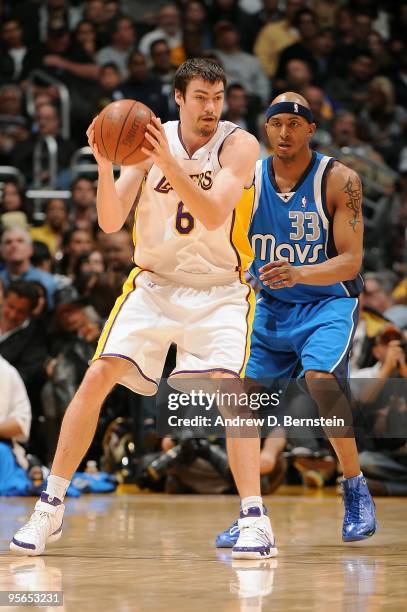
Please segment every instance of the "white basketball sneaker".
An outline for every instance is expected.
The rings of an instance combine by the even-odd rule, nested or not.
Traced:
[[[10,544],[10,549],[19,554],[33,556],[40,555],[44,552],[46,544],[58,541],[62,534],[62,530],[63,516],[65,507],[61,500],[55,497],[50,497],[44,490],[35,506],[35,510],[27,523],[16,532]]]
[[[265,559],[276,556],[278,552],[270,522],[269,517],[263,514],[259,507],[249,508],[245,513],[242,509],[240,513],[240,518],[238,522],[240,533],[239,537],[232,550],[232,559]]]

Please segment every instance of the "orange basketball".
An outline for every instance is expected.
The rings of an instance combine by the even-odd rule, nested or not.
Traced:
[[[142,103],[135,100],[123,99],[109,104],[99,115],[95,124],[95,139],[99,152],[105,157],[114,163],[120,165],[131,165],[143,160],[147,156],[141,151],[141,147],[153,148],[145,138],[145,130],[152,117],[155,116],[151,109]]]

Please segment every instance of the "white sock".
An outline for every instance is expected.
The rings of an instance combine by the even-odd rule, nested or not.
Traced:
[[[260,496],[250,496],[241,499],[241,507],[243,512],[247,512],[249,508],[257,507],[261,509],[261,514],[263,514],[263,506],[262,497]]]
[[[68,487],[70,483],[70,481],[60,477],[54,475],[50,475],[47,480],[47,486],[45,492],[51,497],[55,497],[63,501]]]
[[[362,471],[356,476],[347,478],[343,478],[346,480],[352,478],[356,478],[363,477],[363,475]]]

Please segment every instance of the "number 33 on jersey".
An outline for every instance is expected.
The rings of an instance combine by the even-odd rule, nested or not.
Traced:
[[[334,159],[313,151],[309,165],[290,193],[280,193],[274,176],[272,158],[257,162],[255,174],[256,198],[250,232],[251,243],[255,258],[252,268],[253,274],[258,278],[260,268],[266,263],[284,259],[294,266],[320,263],[337,255],[333,234],[333,225],[326,203],[326,189],[327,175]],[[343,297],[357,296],[362,288],[362,281],[359,275],[353,280],[326,286],[317,286],[298,284],[293,287],[274,290],[264,287],[275,299],[298,303],[315,301],[332,296]]]

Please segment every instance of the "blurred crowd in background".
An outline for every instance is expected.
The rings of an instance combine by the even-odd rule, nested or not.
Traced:
[[[365,245],[365,283],[352,360],[352,377],[384,381],[367,397],[359,397],[377,437],[359,441],[364,470],[378,494],[407,494],[407,454],[405,438],[383,438],[385,423],[406,419],[406,393],[390,404],[384,390],[388,380],[406,377],[407,279],[406,229],[407,225],[407,50],[405,41],[407,5],[400,0],[181,0],[174,2],[126,0],[6,0],[1,3],[0,50],[0,397],[0,447],[22,443],[34,466],[50,464],[63,414],[85,371],[102,328],[132,264],[132,216],[120,232],[105,235],[97,226],[95,205],[97,168],[86,140],[86,129],[95,115],[114,99],[134,98],[148,105],[164,121],[178,118],[172,90],[174,71],[188,57],[203,56],[222,64],[227,75],[224,117],[259,137],[263,158],[271,154],[264,129],[264,111],[273,97],[289,89],[307,97],[318,126],[312,146],[346,163],[360,173],[364,189]],[[131,480],[137,470],[145,486],[188,491],[203,483],[201,492],[232,491],[222,441],[214,441],[210,457],[206,442],[182,444],[154,436],[155,403],[117,387],[106,402],[94,442],[82,466],[96,460],[98,468],[118,473]],[[263,441],[262,468],[265,490],[272,491],[284,478],[317,487],[334,481],[338,469],[330,449],[315,431],[308,436],[290,439],[271,436]],[[179,461],[144,470],[176,444]],[[6,380],[10,363],[24,383],[17,394]],[[303,414],[308,403],[305,395],[292,399],[292,412]],[[0,494],[9,491],[0,476]]]

